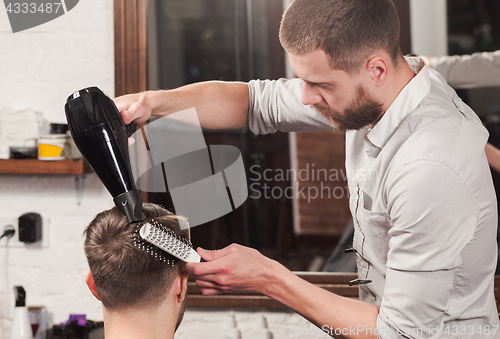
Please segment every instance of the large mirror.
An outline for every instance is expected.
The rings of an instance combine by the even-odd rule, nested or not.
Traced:
[[[279,261],[293,271],[322,271],[350,219],[347,201],[348,194],[344,164],[344,135],[332,132],[260,135],[256,137],[247,129],[235,131],[203,131],[207,144],[226,144],[238,147],[241,151],[247,172],[249,197],[243,205],[221,218],[192,229],[193,242],[197,245],[212,249],[224,247],[234,242],[255,248],[268,256]],[[185,0],[181,1],[149,0],[145,1],[117,1],[115,18],[117,27],[117,43],[130,45],[123,56],[117,59],[117,94],[149,89],[175,88],[190,83],[207,80],[247,81],[251,79],[276,79],[287,76],[287,63],[278,39],[279,24],[287,0]],[[149,193],[147,199],[173,209],[173,205],[168,193]],[[405,52],[409,52],[408,1],[398,1],[406,27]],[[124,69],[135,68],[132,72],[133,79],[129,81],[123,74]],[[135,82],[135,87],[124,89],[122,85]],[[132,32],[131,22],[137,23],[136,32]],[[134,49],[143,50],[132,56]]]
[[[284,54],[279,44],[277,30],[283,7],[282,0],[213,0],[159,1],[149,0],[147,12],[148,22],[148,89],[176,88],[186,84],[208,80],[245,81],[256,78],[278,78],[286,76]],[[256,248],[266,255],[287,264],[287,256],[293,252],[292,201],[276,194],[272,197],[261,191],[264,184],[276,193],[279,188],[285,189],[291,182],[285,179],[280,182],[259,180],[264,170],[290,169],[288,135],[284,133],[256,137],[247,129],[228,131],[203,131],[207,145],[225,144],[237,147],[241,151],[248,181],[249,197],[244,204],[225,216],[192,229],[193,242],[200,246],[212,249],[225,247],[233,242]],[[170,209],[174,207],[168,193],[149,194],[149,200],[160,203]],[[307,268],[296,266],[294,270],[304,270]]]
[[[328,268],[328,260],[342,236],[350,218],[347,202],[344,162],[344,135],[332,132],[280,134],[254,136],[248,129],[234,131],[203,131],[207,145],[222,144],[237,146],[241,151],[247,172],[249,199],[240,207],[223,217],[192,229],[193,244],[210,249],[221,248],[233,242],[256,248],[267,256],[279,261],[293,271],[320,272]],[[115,13],[116,95],[156,89],[174,88],[190,83],[207,80],[247,81],[254,78],[275,79],[293,76],[287,68],[287,60],[277,38],[281,15],[290,0],[115,0]],[[324,273],[314,275],[303,273],[304,278],[342,294],[355,297],[356,289],[345,289],[348,280],[354,276],[353,269],[348,272]],[[410,0],[394,0],[401,19],[401,46],[404,54],[411,53]],[[173,205],[168,193],[145,193],[146,200],[159,203],[173,210]],[[235,306],[234,299],[225,305]],[[454,4],[464,6],[466,0]],[[478,18],[477,26],[483,25]]]

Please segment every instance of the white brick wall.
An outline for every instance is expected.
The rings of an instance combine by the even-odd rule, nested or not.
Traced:
[[[256,335],[255,330],[262,314],[265,318],[269,329],[274,339],[304,338],[311,339],[320,339],[331,338],[318,328],[315,327],[301,316],[290,310],[281,309],[277,310],[255,309],[226,309],[188,308],[181,324],[175,335],[175,339],[190,339],[194,338],[213,339],[225,339],[228,326],[228,315],[233,313],[236,321],[237,327],[240,330],[242,339],[264,339]]]
[[[77,6],[64,15],[49,22],[31,29],[13,34],[8,19],[4,6],[0,4],[0,107],[5,106],[16,110],[29,108],[41,111],[50,122],[65,122],[63,105],[71,93],[88,86],[97,86],[110,95],[114,95],[113,0],[86,0],[79,2]]]
[[[21,285],[27,290],[27,305],[44,305],[49,312],[49,323],[58,323],[68,319],[70,313],[85,313],[92,319],[103,319],[100,305],[88,291],[84,281],[84,276],[88,269],[83,250],[83,230],[90,220],[99,212],[112,206],[112,199],[95,174],[91,174],[86,177],[81,205],[77,204],[74,176],[44,176],[0,175],[0,216],[18,216],[27,212],[36,212],[50,219],[49,237],[50,243],[48,248],[22,248],[0,247],[0,339],[9,339],[11,318],[14,306],[13,285]],[[2,233],[5,225],[0,225]]]
[[[77,196],[74,176],[52,176],[0,175],[0,217],[18,215],[28,212],[37,212],[50,219],[50,244],[48,248],[10,248],[0,247],[0,339],[8,339],[14,306],[13,285],[23,285],[27,292],[27,305],[45,305],[49,313],[49,324],[55,324],[67,320],[70,313],[86,314],[89,319],[102,320],[101,304],[89,293],[84,281],[84,276],[88,268],[84,257],[82,233],[86,225],[97,213],[112,206],[112,199],[94,174],[89,174],[86,179],[81,206],[77,205]],[[67,97],[75,91],[88,86],[97,86],[110,95],[114,94],[113,0],[81,0],[75,8],[63,16],[45,24],[23,32],[12,34],[4,6],[0,4],[0,106],[16,110],[29,108],[41,111],[50,122],[65,122],[63,106]],[[246,309],[234,310],[235,317],[243,339],[251,339],[251,331],[260,314],[264,314],[275,338],[325,338],[326,335],[311,334],[313,326],[294,312]],[[187,309],[184,320],[176,335],[177,339],[196,338],[224,338],[229,309]],[[0,225],[1,233],[5,225]],[[311,331],[298,334],[307,329]]]
[[[0,339],[8,339],[14,305],[13,285],[23,285],[27,292],[27,305],[44,305],[49,310],[49,323],[58,323],[68,319],[69,313],[86,313],[91,319],[103,319],[100,304],[89,293],[84,281],[84,276],[88,268],[83,252],[83,240],[82,233],[87,223],[99,212],[112,206],[112,200],[108,193],[95,175],[87,175],[81,206],[77,205],[74,176],[46,176],[0,175],[0,217],[18,215],[28,212],[37,212],[50,219],[50,246],[46,248],[10,248],[0,247]],[[50,22],[23,32],[12,33],[4,6],[0,3],[0,106],[15,110],[30,109],[41,111],[50,122],[65,122],[64,105],[67,97],[75,91],[88,86],[98,86],[110,95],[114,95],[113,0],[84,0],[66,14]],[[0,225],[1,233],[5,225]]]

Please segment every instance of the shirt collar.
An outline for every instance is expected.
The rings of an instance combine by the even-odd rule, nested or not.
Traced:
[[[421,58],[406,58],[406,61],[416,75],[402,90],[381,118],[373,128],[369,130],[364,140],[368,156],[372,157],[376,157],[381,150],[386,144],[404,120],[420,103],[428,94],[431,86],[429,76],[429,69]]]

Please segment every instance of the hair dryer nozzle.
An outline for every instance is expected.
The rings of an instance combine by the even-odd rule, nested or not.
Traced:
[[[115,205],[122,213],[126,215],[129,222],[133,223],[142,221],[146,219],[142,209],[142,198],[141,194],[139,190],[135,189],[122,194],[114,198]]]

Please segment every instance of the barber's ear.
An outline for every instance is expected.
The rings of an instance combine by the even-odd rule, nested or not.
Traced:
[[[91,292],[99,301],[101,300],[99,296],[98,295],[93,277],[90,271],[90,269],[87,273],[86,278],[85,280]]]
[[[375,83],[376,86],[379,86],[385,83],[388,75],[388,66],[386,60],[381,56],[375,56],[371,57],[368,61],[366,65],[366,69],[368,70],[370,77]]]
[[[176,283],[175,288],[176,298],[179,303],[183,302],[185,297],[186,297],[187,288],[188,272],[184,269],[179,272],[179,273],[176,279]]]

